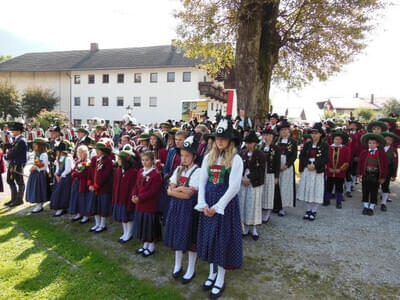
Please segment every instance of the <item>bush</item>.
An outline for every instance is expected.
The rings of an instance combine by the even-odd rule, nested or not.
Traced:
[[[359,108],[361,109],[356,109],[354,112],[355,115],[359,117],[359,119],[360,119],[367,122],[376,117],[376,113],[373,109],[369,109]]]
[[[23,95],[21,101],[22,108],[24,113],[27,118],[31,118],[34,117],[44,109],[47,110],[53,110],[55,106],[59,101],[59,98],[55,96],[55,92],[49,89],[43,89],[39,87],[32,87],[25,90]]]
[[[41,128],[42,127],[45,131],[49,128],[51,124],[56,125],[61,127],[67,124],[69,124],[69,120],[66,114],[62,112],[50,111],[43,110],[33,119],[32,123],[36,124],[39,123]]]

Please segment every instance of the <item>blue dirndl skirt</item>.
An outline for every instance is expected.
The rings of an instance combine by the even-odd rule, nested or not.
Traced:
[[[242,239],[240,212],[238,195],[236,195],[229,203],[226,207],[223,215],[217,213],[212,217],[207,217],[201,212],[199,218],[197,245],[197,251],[198,255],[202,260],[222,266],[226,269],[233,269],[240,268],[243,262]],[[228,188],[228,184],[215,184],[208,182],[206,186],[206,192],[205,199],[210,208],[221,198]]]
[[[159,211],[162,215],[162,224],[165,225],[169,207],[171,199],[168,195],[167,192],[168,187],[168,183],[163,183],[161,188],[161,192],[159,206]]]
[[[112,213],[111,204],[112,200],[112,196],[111,193],[107,193],[103,194],[96,194],[94,198],[94,215],[99,215],[102,217],[109,217]]]
[[[31,173],[28,179],[26,191],[26,201],[32,203],[42,203],[47,201],[47,184],[48,176],[46,171],[36,171]]]
[[[60,181],[61,182],[55,183],[51,197],[50,202],[50,208],[55,210],[62,209],[68,209],[71,195],[71,191],[72,179],[71,175],[67,175],[66,177],[62,177]]]
[[[84,211],[80,212],[81,215],[88,217],[93,216],[95,212],[95,206],[97,194],[96,196],[95,192],[89,191],[88,191],[85,196],[85,205],[81,207],[84,208]]]
[[[174,250],[189,251],[196,251],[198,220],[198,212],[193,209],[197,198],[197,194],[190,199],[178,199],[170,196],[170,205],[166,219],[164,242],[166,246]]]
[[[138,240],[146,242],[154,242],[160,240],[162,235],[161,232],[161,225],[158,213],[145,213],[135,210],[134,216],[133,227],[133,237]]]
[[[115,203],[112,210],[112,216],[115,221],[120,222],[124,222],[124,223],[128,222],[133,221],[134,213],[134,211],[128,212],[126,206],[122,204],[118,203]]]
[[[72,214],[77,214],[78,212],[78,207],[79,189],[79,180],[73,180],[72,184],[70,201],[69,204],[69,213]]]

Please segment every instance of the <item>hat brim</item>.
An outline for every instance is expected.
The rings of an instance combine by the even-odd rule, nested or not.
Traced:
[[[369,133],[365,133],[361,138],[361,143],[366,147],[368,147],[368,141],[370,140],[374,140],[378,141],[378,143],[382,144],[386,143],[385,142],[383,135],[379,134]]]

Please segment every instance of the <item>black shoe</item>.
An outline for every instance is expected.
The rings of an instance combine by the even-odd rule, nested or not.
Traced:
[[[283,211],[279,211],[278,216],[283,217],[285,216],[285,212]]]
[[[183,269],[182,268],[181,266],[180,270],[179,270],[176,272],[172,273],[173,278],[175,279],[179,279],[179,278],[182,274]]]
[[[342,209],[342,204],[341,203],[337,203],[336,206],[337,209]]]
[[[8,202],[4,203],[5,206],[9,206],[13,201],[14,200],[9,200]]]
[[[351,192],[346,192],[346,197],[351,198],[352,198],[352,196]]]
[[[122,239],[121,239],[120,243],[123,244],[124,244],[130,241],[133,237],[131,236],[130,238],[126,240]]]
[[[145,249],[143,248],[139,248],[138,250],[137,248],[136,254],[143,254],[143,253]]]
[[[368,208],[364,207],[362,211],[362,215],[367,215],[368,213]]]
[[[389,198],[388,197],[387,202],[391,202],[393,201]]]
[[[78,216],[80,217],[75,217],[71,219],[71,222],[75,222],[83,218],[81,217],[83,216]]]
[[[11,207],[15,207],[23,204],[23,201],[15,200],[15,201],[10,203],[8,206]]]
[[[330,206],[330,201],[324,201],[322,205],[323,206]]]
[[[351,189],[351,191],[354,191],[354,186],[352,186]]]
[[[216,299],[220,297],[223,293],[225,288],[225,284],[221,287],[219,287],[214,285],[213,288],[218,289],[218,293],[214,294],[215,293],[210,292],[210,296],[209,294],[210,299]]]
[[[370,208],[369,208],[367,212],[368,217],[369,216],[373,216],[374,214],[374,210]]]
[[[106,225],[105,227],[103,227],[99,230],[97,229],[93,232],[96,233],[100,233],[107,230],[107,229]]]
[[[381,211],[386,212],[387,210],[387,206],[385,204],[381,204]]]
[[[213,280],[209,278],[203,283],[202,289],[205,291],[211,290],[214,285],[214,284],[216,280],[217,275],[215,275],[215,279]],[[206,283],[208,282],[212,284],[211,285],[207,285]]]
[[[192,276],[190,277],[192,278],[186,279],[182,277],[181,282],[183,284],[187,284],[191,282],[194,277],[195,277],[196,273],[194,272]]]
[[[89,218],[87,218],[87,219],[83,221],[82,218],[79,222],[80,224],[84,224],[89,222]]]
[[[249,232],[245,233],[242,233],[242,238],[247,237],[245,236],[249,236]]]
[[[151,251],[149,249],[145,249],[143,252],[143,256],[146,257],[148,257],[154,254],[155,252],[155,250]]]
[[[316,214],[318,213],[314,212],[311,212],[310,216],[309,217],[309,221],[314,221],[316,218]]]
[[[311,211],[306,211],[305,215],[303,217],[304,220],[309,220],[311,213]]]
[[[254,241],[257,241],[259,239],[259,235],[254,235],[252,234],[251,236]]]

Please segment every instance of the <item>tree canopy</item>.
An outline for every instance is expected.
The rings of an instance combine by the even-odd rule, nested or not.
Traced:
[[[59,101],[59,98],[55,96],[55,92],[49,89],[43,89],[39,87],[32,87],[25,90],[21,100],[21,103],[24,114],[27,118],[31,118],[37,115],[42,109],[49,110],[53,110],[55,106]]]
[[[5,121],[9,115],[13,118],[19,117],[21,112],[20,109],[20,103],[19,99],[18,92],[14,86],[8,82],[6,81],[0,81],[0,118],[3,118]]]

